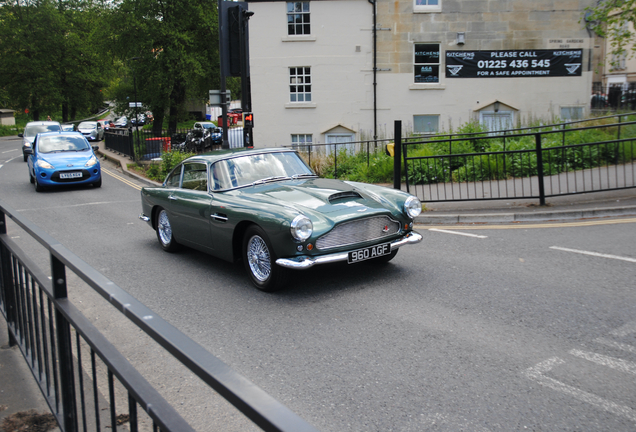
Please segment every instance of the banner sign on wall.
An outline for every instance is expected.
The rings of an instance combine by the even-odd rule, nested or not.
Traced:
[[[545,77],[568,76],[582,76],[582,49],[560,50],[513,50],[491,51],[446,51],[446,78],[474,78]]]

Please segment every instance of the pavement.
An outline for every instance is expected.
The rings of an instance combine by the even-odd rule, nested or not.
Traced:
[[[505,200],[425,203],[425,210],[416,220],[416,224],[425,229],[433,225],[474,224],[498,224],[522,222],[556,221],[615,217],[636,216],[636,188],[623,190],[564,196],[546,199],[546,206],[539,206],[538,200]],[[8,348],[8,332],[5,320],[0,318],[0,432],[4,432],[2,425],[3,419],[13,414],[33,409],[41,413],[48,413],[48,407],[25,361],[17,347]],[[127,165],[133,162],[129,158],[106,149],[103,141],[98,143],[100,148],[99,152],[103,157],[120,166],[124,174],[134,178],[145,184],[152,185],[158,184],[142,177],[129,170]]]

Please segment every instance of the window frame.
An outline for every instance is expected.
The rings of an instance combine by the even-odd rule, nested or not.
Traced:
[[[414,114],[413,117],[413,132],[417,134],[424,135],[429,135],[434,134],[439,132],[440,116],[439,114]],[[434,130],[428,131],[417,131],[415,126],[416,124],[415,118],[418,117],[428,117],[430,118],[435,117],[436,119],[436,126]]]
[[[294,104],[299,104],[312,103],[312,90],[311,92],[312,83],[311,66],[297,66],[288,68],[289,86],[289,103]],[[300,86],[305,88],[310,87],[309,91],[304,91],[300,92],[296,90]],[[302,77],[303,83],[292,82],[293,78],[297,80]],[[302,74],[298,76],[298,69],[302,69]],[[298,95],[302,95],[303,100],[299,100]],[[292,76],[292,69],[296,71]],[[309,83],[307,83],[307,76],[309,79]],[[292,87],[294,87],[295,91],[292,91]],[[308,94],[309,99],[306,98]]]
[[[430,1],[436,1],[434,0],[413,0],[413,13],[438,13],[442,12],[442,0],[437,0],[438,5],[428,5],[430,4],[422,5],[418,5],[417,2],[420,1],[424,1],[427,3]]]
[[[441,84],[443,67],[442,69],[442,44],[439,42],[413,42],[413,84],[417,85],[421,85],[438,86]],[[437,50],[438,58],[436,63],[432,62],[416,62],[418,56],[417,51],[418,45],[423,46],[437,46]],[[421,81],[419,82],[415,80],[416,71],[420,66],[420,68],[427,65],[437,68],[437,81],[427,82],[429,81]],[[424,57],[421,54],[420,57]]]
[[[311,35],[311,24],[310,15],[311,13],[309,1],[287,1],[286,4],[287,32],[287,37],[304,36]],[[290,11],[290,5],[294,5],[293,10],[297,4],[301,4],[301,11],[294,10]],[[301,23],[296,23],[296,20],[299,16],[303,17]],[[295,32],[299,27],[302,31],[301,33]],[[306,3],[307,9],[305,12],[304,7]],[[307,22],[304,21],[304,17],[307,17]],[[290,17],[294,18],[290,23]],[[293,27],[294,33],[290,33]],[[307,31],[305,31],[305,27],[307,27]]]

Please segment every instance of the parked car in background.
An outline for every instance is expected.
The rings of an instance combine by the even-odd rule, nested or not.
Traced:
[[[59,122],[51,121],[35,121],[33,122],[29,122],[25,127],[24,132],[19,134],[19,137],[23,138],[22,150],[24,162],[26,162],[29,154],[28,150],[31,149],[35,136],[39,133],[53,131],[61,131],[61,126]]]
[[[338,262],[356,263],[369,260],[381,265],[393,259],[401,246],[421,242],[422,236],[413,230],[414,218],[420,214],[422,205],[418,198],[402,191],[369,184],[319,178],[295,151],[288,149],[259,149],[218,151],[188,158],[174,168],[160,187],[146,187],[141,190],[142,215],[138,216],[155,230],[160,245],[165,251],[172,252],[185,245],[231,262],[242,261],[254,285],[264,291],[273,291],[283,286],[289,270],[303,270],[313,266]]]
[[[146,124],[146,118],[145,114],[141,113],[132,116],[131,120],[130,120],[132,125],[135,126],[138,124],[140,126],[144,126],[142,125]]]
[[[127,117],[126,116],[122,116],[114,122],[115,127],[121,128],[125,128],[128,127],[129,123],[129,121]]]
[[[43,188],[73,184],[91,184],[95,187],[100,187],[102,183],[100,162],[94,152],[95,150],[81,133],[75,132],[58,132],[39,133],[35,138],[32,148],[29,149],[28,166],[30,182],[34,185],[36,191],[41,192]]]
[[[104,139],[104,129],[102,126],[102,124],[96,121],[86,121],[80,123],[76,129],[89,140],[92,141],[98,141]]]
[[[64,131],[74,131],[76,130],[75,125],[71,123],[72,124],[62,124],[61,126],[61,130]]]
[[[111,121],[109,120],[98,120],[97,122],[101,125],[104,132],[110,128],[110,125]]]
[[[212,146],[217,146],[222,144],[222,129],[218,127],[212,122],[196,122],[193,127],[194,130],[205,131],[205,148],[212,148]]]

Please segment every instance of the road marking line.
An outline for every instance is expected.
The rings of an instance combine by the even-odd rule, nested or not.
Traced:
[[[624,372],[636,374],[636,363],[595,353],[581,351],[574,349],[569,352],[570,354],[584,359],[594,363]]]
[[[18,149],[13,149],[11,150],[7,150],[2,152],[2,154],[12,152],[20,150]]]
[[[134,188],[134,189],[141,190],[142,187],[119,175],[104,169],[102,169],[102,172],[107,174],[116,179]]]
[[[57,209],[68,208],[88,206],[97,205],[102,205],[109,204],[118,203],[139,202],[136,200],[128,200],[126,201],[120,201],[98,202],[94,202],[77,204],[61,206],[55,206],[43,208],[17,209],[17,211],[21,212],[32,211],[38,211],[52,209]]]
[[[594,252],[578,250],[574,249],[564,248],[556,246],[553,246],[549,248],[552,249],[564,251],[581,254],[604,258],[622,260],[624,261],[636,263],[636,258],[623,257],[614,255],[598,253]]]
[[[594,341],[608,346],[614,348],[626,351],[631,353],[636,354],[636,347],[631,345],[618,342],[604,338],[598,338],[594,340]]]
[[[630,322],[610,332],[612,335],[620,337],[624,337],[632,333],[636,333],[636,321],[634,322]]]
[[[580,227],[587,226],[631,223],[636,223],[636,218],[627,218],[625,219],[597,220],[589,221],[555,223],[534,224],[532,223],[509,225],[469,225],[463,226],[447,225],[431,226],[415,223],[415,228],[431,230],[432,229],[444,229],[450,226],[454,230],[489,230],[512,229],[523,229],[546,228]]]
[[[604,410],[636,422],[636,412],[631,408],[614,403],[595,395],[565,384],[552,378],[544,376],[543,373],[550,371],[555,366],[566,363],[558,357],[554,357],[538,364],[524,372],[526,377],[544,386],[569,395],[577,399],[598,407]]]
[[[437,232],[453,234],[466,236],[478,238],[487,238],[487,236],[472,234],[458,232],[447,230],[439,229],[433,228],[435,229],[429,229],[429,231],[433,231]]]

